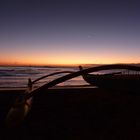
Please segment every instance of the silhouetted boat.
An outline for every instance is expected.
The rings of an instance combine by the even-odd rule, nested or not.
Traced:
[[[35,96],[48,92],[48,89],[58,84],[76,77],[82,75],[85,81],[92,85],[105,88],[114,89],[125,90],[134,92],[135,91],[139,91],[140,89],[140,75],[138,74],[133,74],[135,75],[129,74],[124,74],[126,75],[121,74],[121,72],[105,74],[101,75],[94,74],[94,76],[88,73],[95,72],[102,70],[120,69],[133,70],[139,72],[140,72],[140,67],[128,65],[121,65],[117,64],[119,65],[105,65],[101,66],[93,67],[86,69],[82,70],[82,67],[80,67],[80,71],[75,72],[73,71],[64,71],[52,73],[41,77],[33,81],[32,82],[30,78],[28,82],[28,87],[22,95],[17,97],[14,104],[13,105],[9,110],[8,115],[7,113],[6,121],[7,127],[18,127],[30,111],[32,106],[32,100]],[[55,79],[52,81],[43,85],[42,86],[35,89],[32,87],[33,85],[34,84],[40,80],[45,78],[51,76],[58,74],[62,74],[63,73],[70,73],[68,74],[63,76]]]
[[[63,76],[55,79],[49,83],[47,82],[42,86],[34,89],[32,86],[37,82],[42,79],[56,74],[60,74],[64,72],[60,72],[52,73],[48,75],[44,76],[33,81],[29,80],[28,84],[28,88],[20,94],[18,94],[22,91],[1,91],[0,98],[0,125],[1,135],[4,134],[4,139],[12,139],[17,140],[21,138],[24,140],[37,139],[61,139],[74,140],[81,139],[79,140],[92,139],[115,139],[119,137],[126,139],[133,138],[140,139],[139,131],[138,128],[140,128],[140,110],[140,96],[130,96],[130,94],[122,94],[122,92],[110,91],[99,88],[94,88],[91,86],[87,88],[78,87],[70,88],[72,87],[55,88],[54,86],[60,83],[78,76],[85,75],[90,75],[87,73],[96,72],[101,70],[120,69],[134,70],[138,72],[140,71],[140,67],[127,65],[106,65],[102,66],[94,67],[75,72],[67,71],[65,73],[70,73]],[[101,86],[109,85],[116,81],[115,88],[119,82],[117,79],[124,79],[128,82],[130,77],[130,82],[133,86],[132,77],[130,76],[126,77],[129,79],[124,78],[120,72],[100,75],[100,80]],[[134,78],[134,82],[137,82],[139,87],[139,75],[137,80],[135,74]],[[90,76],[89,80],[90,78],[93,82],[93,77]],[[110,82],[106,82],[110,77]],[[97,79],[99,75],[95,75]],[[120,94],[113,94],[118,93]]]
[[[140,74],[122,74],[122,72],[113,72],[115,73],[101,74],[82,74],[83,79],[88,83],[91,85],[96,86],[102,88],[111,89],[127,91],[139,91],[140,89]],[[80,70],[83,70],[82,66],[79,66]]]

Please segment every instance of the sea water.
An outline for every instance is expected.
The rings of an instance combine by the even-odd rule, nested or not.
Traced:
[[[26,66],[22,67],[0,67],[0,88],[13,87],[27,87],[28,83],[28,80],[30,77],[32,81],[43,76],[56,72],[63,71],[75,71],[73,72],[79,71],[78,67],[59,67],[29,67]],[[80,75],[79,77],[78,77],[71,79],[59,84],[59,86],[79,85],[83,85],[87,84],[82,78]],[[67,74],[66,72],[65,74],[61,74],[48,77],[41,80],[34,85],[36,86],[40,86],[51,81],[55,79],[63,76]]]
[[[36,79],[41,77],[55,72],[66,71],[71,71],[75,72],[80,70],[79,69],[78,67],[36,67],[38,66],[34,67],[21,66],[19,67],[6,67],[2,66],[4,67],[0,67],[0,88],[15,87],[27,87],[28,83],[28,79],[31,78],[32,81],[36,80]],[[89,84],[85,82],[81,76],[79,76],[72,79],[66,81],[57,85],[61,86],[65,86],[80,85],[87,85]],[[36,87],[38,87],[49,82],[54,80],[55,79],[63,76],[67,74],[65,73],[66,74],[61,74],[48,77],[41,80],[34,85]],[[95,72],[95,74],[100,74],[116,72],[124,72],[121,70],[116,69],[116,70],[106,70]],[[140,66],[140,65],[136,65],[139,66]],[[140,75],[140,72],[139,73]]]

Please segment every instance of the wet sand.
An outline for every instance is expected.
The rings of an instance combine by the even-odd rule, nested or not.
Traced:
[[[31,110],[20,127],[16,129],[9,129],[5,128],[3,121],[6,114],[8,110],[13,103],[16,97],[20,93],[22,93],[23,89],[19,89],[14,91],[0,91],[0,99],[1,121],[1,131],[6,139],[21,139],[25,140],[32,139],[48,139],[52,140],[54,139],[77,140],[93,139],[98,140],[104,140],[108,139],[113,140],[131,140],[140,139],[140,98],[139,94],[122,92],[112,91],[89,87],[73,87],[67,87],[63,88],[57,88],[49,89],[47,93],[41,93],[35,96],[33,100],[33,104]]]

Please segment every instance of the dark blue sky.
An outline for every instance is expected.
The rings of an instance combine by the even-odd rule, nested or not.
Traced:
[[[0,60],[1,63],[14,64],[66,64],[89,63],[129,63],[133,62],[135,63],[140,62],[140,15],[140,2],[137,0],[88,0],[81,1],[71,0],[17,0],[0,0],[0,53],[1,51]]]

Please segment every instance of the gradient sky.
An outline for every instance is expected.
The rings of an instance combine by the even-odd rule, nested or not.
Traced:
[[[80,64],[115,63],[140,63],[140,2],[137,0],[80,0],[82,1],[74,0],[1,0],[0,3],[0,64],[25,64],[32,65],[65,64]]]

